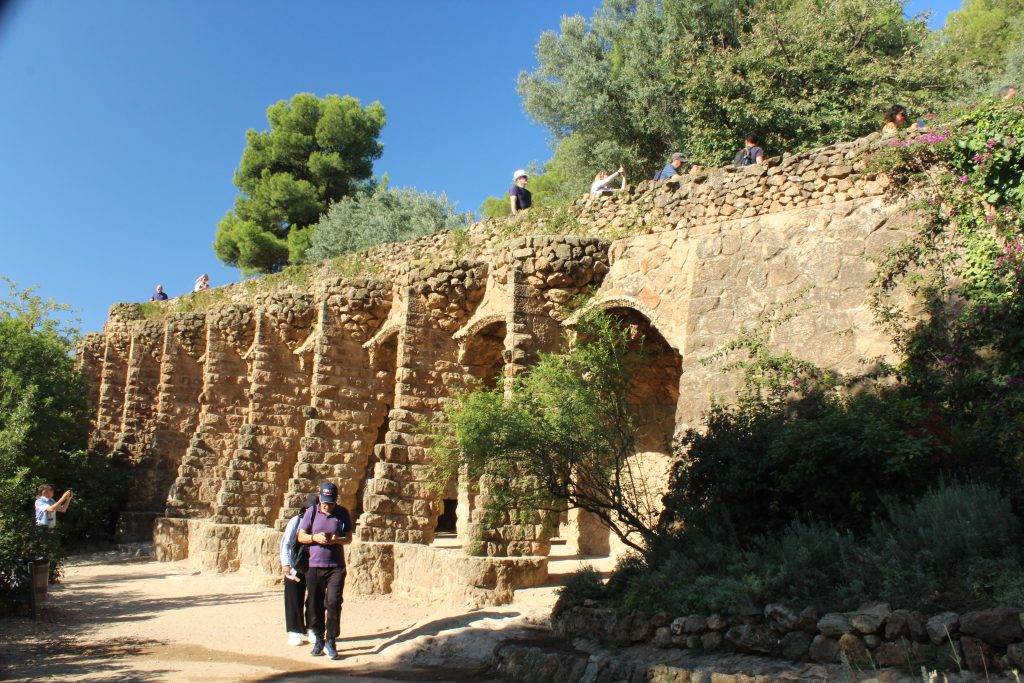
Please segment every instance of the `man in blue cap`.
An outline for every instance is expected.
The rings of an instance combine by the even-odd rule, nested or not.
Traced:
[[[306,620],[315,640],[311,653],[314,657],[326,654],[332,659],[338,659],[336,643],[340,628],[340,613],[346,568],[342,547],[352,541],[352,525],[350,515],[347,509],[337,504],[337,486],[330,482],[323,482],[318,489],[319,504],[307,510],[299,524],[297,539],[300,543],[309,545],[309,568],[306,575],[307,591]]]

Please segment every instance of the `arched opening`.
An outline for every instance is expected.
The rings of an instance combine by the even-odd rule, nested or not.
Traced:
[[[353,512],[354,518],[357,522],[364,509],[364,495],[369,480],[373,478],[376,464],[381,458],[378,452],[384,443],[389,428],[390,412],[393,406],[395,390],[395,379],[397,364],[398,332],[397,330],[377,346],[373,354],[374,383],[377,388],[377,405],[371,412],[376,424],[373,448],[368,456],[364,474],[356,493],[356,504]]]
[[[497,320],[486,325],[476,331],[465,340],[461,357],[467,373],[479,388],[496,389],[503,380],[505,364],[504,356],[506,329],[505,320]],[[464,544],[468,539],[469,531],[468,527],[472,513],[476,506],[477,489],[476,482],[468,481],[465,476],[460,476],[457,481],[451,481],[442,499],[443,511],[438,521],[434,537],[443,544]]]
[[[681,371],[681,358],[645,315],[628,306],[614,306],[604,310],[627,329],[633,350],[638,352],[638,363],[632,369],[629,388],[629,401],[636,411],[638,422],[635,455],[628,460],[623,476],[628,479],[636,508],[642,511],[649,523],[654,523],[662,507],[662,500],[668,483]],[[571,510],[562,533],[581,556],[621,555],[627,548],[593,513],[581,510]]]

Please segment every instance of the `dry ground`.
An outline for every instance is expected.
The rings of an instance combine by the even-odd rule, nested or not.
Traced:
[[[474,611],[461,611],[406,603],[389,598],[348,598],[344,605],[339,646],[343,659],[337,662],[308,656],[309,646],[288,647],[285,642],[281,588],[262,589],[245,573],[222,575],[196,573],[186,562],[112,561],[110,556],[82,558],[68,565],[62,584],[53,587],[42,620],[0,619],[0,680],[274,681],[315,680],[328,673],[330,680],[475,681],[490,680],[481,664],[496,641],[518,633],[546,615],[555,597],[553,587],[520,591],[513,605]],[[567,560],[552,563],[555,573],[576,568],[580,562]]]

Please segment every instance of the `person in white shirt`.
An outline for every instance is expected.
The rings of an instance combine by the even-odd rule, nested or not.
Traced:
[[[56,526],[56,512],[62,513],[66,511],[73,497],[73,493],[70,489],[64,492],[59,500],[53,500],[54,490],[50,484],[42,484],[38,490],[38,496],[34,504],[36,526],[52,529]]]
[[[621,176],[621,182],[620,186],[617,190],[621,191],[626,189],[626,179],[624,167],[620,166],[618,170],[611,174],[604,170],[599,171],[591,185],[590,190],[591,196],[597,196],[613,192],[616,188],[609,187],[612,181],[617,177]]]
[[[204,273],[196,279],[193,291],[197,292],[209,289],[209,275]]]
[[[300,521],[307,508],[318,503],[318,496],[314,493],[308,495],[300,512],[289,520],[284,530],[280,546],[280,560],[284,577],[284,592],[286,628],[289,645],[296,646],[302,645],[307,634],[305,615],[305,602],[306,590],[305,567],[292,565],[299,563],[298,550],[302,547],[297,541],[297,533]],[[309,643],[315,639],[313,635],[308,635]]]

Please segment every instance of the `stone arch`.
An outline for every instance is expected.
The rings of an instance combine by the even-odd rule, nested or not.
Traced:
[[[631,298],[619,297],[592,303],[586,308],[603,310],[626,326],[635,349],[642,353],[642,359],[630,379],[630,401],[638,410],[639,421],[636,453],[629,463],[630,474],[637,479],[638,495],[650,521],[654,522],[662,507],[661,501],[668,483],[682,369],[681,354],[651,319],[651,312]],[[625,546],[610,536],[609,531],[592,513],[576,510],[570,520],[575,528],[567,534],[571,539],[575,535],[579,555],[596,555],[617,554],[625,550]],[[566,322],[573,325],[578,319],[578,314]]]
[[[649,326],[656,331],[657,335],[679,354],[681,354],[681,345],[674,339],[672,335],[661,329],[655,322],[658,318],[655,312],[636,298],[631,296],[615,296],[592,300],[567,319],[563,324],[568,327],[574,327],[582,315],[591,310],[614,311],[632,310],[644,318]]]
[[[504,380],[506,365],[506,341],[508,328],[506,316],[502,314],[491,314],[480,318],[456,333],[456,338],[461,340],[458,356],[470,382],[488,389],[499,388]],[[469,526],[473,511],[477,507],[478,483],[469,481],[465,473],[461,473],[456,481],[451,482],[442,499],[442,513],[438,520],[437,533],[454,533],[459,542],[464,545],[469,542]]]

